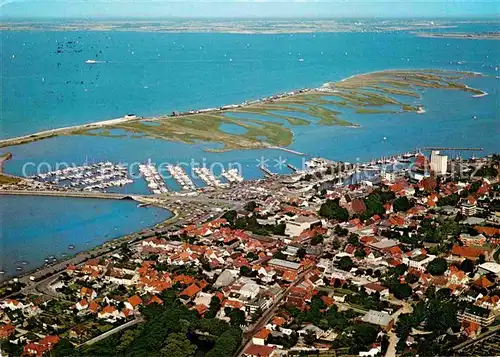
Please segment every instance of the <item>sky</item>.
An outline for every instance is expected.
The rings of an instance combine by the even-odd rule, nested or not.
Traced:
[[[92,19],[109,18],[159,18],[180,17],[184,18],[195,17],[223,18],[260,17],[291,17],[295,18],[306,17],[359,18],[412,18],[427,17],[431,18],[452,17],[500,17],[500,1],[496,0],[390,0],[259,0],[235,0],[225,1],[203,0],[191,0],[187,1],[177,0],[0,0],[0,18],[88,18]]]

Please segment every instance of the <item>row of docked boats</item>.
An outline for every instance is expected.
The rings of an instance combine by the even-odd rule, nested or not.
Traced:
[[[128,176],[128,171],[126,166],[106,161],[108,162],[100,162],[93,164],[87,164],[80,166],[72,166],[32,176],[31,178],[39,181],[58,185],[60,186],[81,189],[85,191],[104,190],[111,187],[120,187],[134,182]]]
[[[167,169],[172,176],[178,183],[183,190],[195,190],[196,188],[195,184],[193,182],[182,167],[178,165],[167,165]]]
[[[196,175],[209,186],[214,187],[222,187],[223,185],[208,168],[204,167],[200,168],[194,168],[193,170]]]
[[[151,162],[151,160],[148,160],[147,163],[139,165],[139,171],[146,181],[149,189],[153,194],[160,194],[168,192],[168,188],[167,188],[166,184],[158,172],[156,168]]]

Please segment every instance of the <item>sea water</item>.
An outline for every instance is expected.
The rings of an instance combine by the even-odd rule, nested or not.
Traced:
[[[474,99],[470,93],[427,89],[416,103],[424,105],[426,114],[356,114],[349,110],[343,110],[342,118],[362,125],[358,128],[313,125],[294,128],[293,149],[313,155],[352,162],[363,161],[424,146],[484,147],[484,153],[500,152],[498,138],[500,133],[498,91],[500,82],[497,78],[500,61],[497,41],[421,38],[406,32],[380,33],[330,33],[262,35],[188,33],[184,34],[117,32],[16,32],[4,31],[2,35],[2,138],[23,135],[43,130],[119,117],[127,113],[148,116],[241,102],[299,88],[319,86],[328,81],[336,81],[357,74],[386,69],[417,69],[430,68],[482,72],[488,77],[468,79],[466,84],[489,92],[488,96]],[[101,217],[94,201],[32,197],[1,197],[2,221],[1,254],[9,269],[20,260],[28,260],[33,267],[42,264],[44,256],[63,252],[69,243],[86,250],[85,242],[95,245],[120,234],[137,230],[164,218],[136,208],[132,202],[99,202],[108,213]],[[78,164],[108,160],[132,164],[150,159],[157,163],[195,163],[219,170],[240,166],[246,179],[262,178],[259,166],[264,163],[275,173],[288,173],[287,163],[302,167],[304,158],[278,150],[254,150],[211,153],[205,150],[221,145],[200,143],[192,145],[147,138],[117,138],[76,136],[55,138],[2,149],[13,153],[13,159],[6,163],[5,170],[17,174],[34,174],[39,164],[54,166],[61,162]],[[498,24],[463,24],[453,31],[498,31]],[[144,180],[138,178],[135,183],[116,191],[148,193]],[[95,65],[84,64],[88,58],[109,62]],[[180,189],[172,179],[166,179],[170,189]]]

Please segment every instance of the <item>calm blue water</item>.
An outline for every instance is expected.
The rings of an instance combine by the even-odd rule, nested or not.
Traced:
[[[17,274],[16,266],[22,266],[25,270],[38,267],[44,264],[44,259],[52,255],[60,259],[63,254],[71,254],[94,247],[114,238],[137,231],[139,227],[151,226],[170,217],[170,212],[157,208],[137,208],[137,203],[132,201],[113,201],[93,199],[72,199],[48,197],[25,197],[4,196],[0,197],[0,223],[2,227],[0,234],[0,268],[6,271],[5,277]],[[68,245],[75,245],[75,250],[69,250]],[[21,261],[27,261],[28,265],[22,265]]]
[[[432,68],[474,70],[495,74],[493,67],[500,64],[497,41],[475,41],[419,38],[407,33],[330,33],[281,35],[196,34],[85,32],[2,32],[2,137],[9,137],[51,128],[118,117],[130,112],[145,116],[168,113],[172,111],[208,107],[243,101],[297,88],[318,86],[327,81],[335,81],[357,73],[394,68]],[[84,63],[86,59],[108,60],[106,64],[89,65]],[[491,24],[474,26],[484,30],[498,30],[500,26]],[[461,25],[466,30],[475,29],[470,25]],[[463,66],[456,65],[457,61],[467,61]]]
[[[379,115],[360,115],[346,110],[344,118],[362,125],[359,129],[321,126],[295,127],[293,149],[333,159],[353,162],[425,146],[485,147],[485,153],[499,152],[500,110],[498,102],[500,54],[497,41],[484,41],[418,38],[408,33],[351,33],[276,35],[188,34],[86,32],[2,32],[2,109],[1,138],[26,134],[46,129],[118,117],[131,112],[144,116],[215,106],[259,98],[278,92],[319,85],[369,71],[399,68],[429,68],[476,71],[492,76],[466,81],[470,85],[485,90],[490,95],[477,99],[460,92],[428,90],[417,103],[425,106],[426,114]],[[17,198],[2,198],[2,242],[4,261],[10,264],[16,260],[41,261],[49,253],[55,235],[61,242],[59,252],[65,251],[70,241],[81,245],[99,236],[99,243],[111,237],[115,227],[132,232],[154,222],[137,215],[155,215],[124,202],[86,202],[71,200]],[[107,160],[132,164],[151,158],[156,163],[188,163],[192,160],[219,170],[240,165],[247,179],[263,177],[257,166],[265,162],[273,172],[288,173],[284,162],[300,167],[302,158],[285,152],[274,150],[235,151],[224,153],[210,153],[203,150],[220,146],[202,144],[190,145],[144,138],[60,137],[1,150],[13,152],[14,157],[6,165],[7,172],[31,174],[42,162],[53,167],[58,162],[77,163]],[[500,31],[499,24],[465,24],[452,31]],[[119,191],[146,193],[148,188],[142,178]],[[105,205],[108,214],[101,217],[95,208],[96,204]],[[88,59],[105,60],[109,63],[88,65],[83,62]],[[168,186],[175,190],[180,189],[173,180],[167,179]],[[19,247],[19,237],[34,240]],[[227,130],[233,132],[237,129],[228,125]],[[41,209],[49,205],[51,210]]]

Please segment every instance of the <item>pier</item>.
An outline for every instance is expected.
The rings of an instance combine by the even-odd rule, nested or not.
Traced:
[[[172,176],[179,184],[183,190],[195,190],[196,188],[195,184],[193,182],[189,177],[183,168],[180,166],[167,165],[168,170]]]
[[[32,190],[34,191],[26,190],[0,190],[0,195],[29,196],[44,196],[55,197],[78,198],[108,199],[119,200],[134,200],[138,201],[144,196],[140,195],[136,195],[113,193],[108,193],[93,191],[95,192],[67,191],[44,191]]]
[[[202,180],[208,185],[206,186],[216,187],[220,187],[223,185],[222,184],[208,168],[204,167],[200,168],[195,168],[193,169],[194,171],[200,178]]]
[[[145,164],[139,165],[139,170],[141,174],[144,178],[148,184],[148,189],[154,194],[160,194],[168,192],[165,182],[159,174],[156,168],[151,162],[151,160],[147,160],[149,161]]]
[[[228,181],[231,183],[237,183],[242,182],[245,180],[244,179],[240,174],[237,169],[229,169],[231,170],[223,171],[222,173],[222,177],[223,175],[226,179]]]
[[[290,164],[286,164],[287,167],[295,173],[298,172],[298,169],[292,165]]]
[[[309,156],[311,155],[301,152],[291,149],[285,147],[273,146],[269,146],[266,148],[271,149],[279,150],[294,154],[300,156]]]
[[[120,187],[134,182],[128,176],[127,168],[121,165],[108,162],[100,162],[93,164],[87,164],[80,166],[72,166],[61,169],[40,174],[30,177],[30,178],[41,182],[54,184],[65,187],[70,187],[86,191],[103,190],[107,188],[116,186]]]
[[[266,167],[263,165],[262,164],[259,168],[264,172],[266,176],[270,177],[274,177],[276,174],[272,172]]]
[[[421,149],[427,151],[483,151],[483,148],[464,148],[444,147],[425,147]]]

